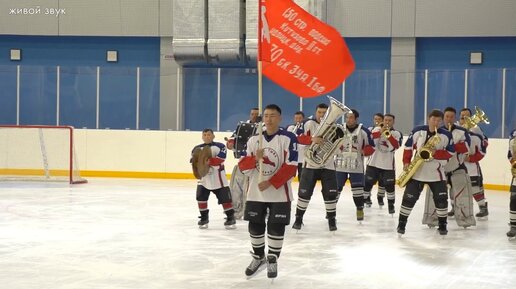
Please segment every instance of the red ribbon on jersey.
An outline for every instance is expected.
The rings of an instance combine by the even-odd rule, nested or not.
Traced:
[[[287,90],[301,97],[315,97],[330,92],[339,86],[355,69],[355,65],[346,43],[337,30],[319,20],[290,0],[260,0],[259,9],[259,37],[258,60],[262,62],[262,73],[270,79]]]

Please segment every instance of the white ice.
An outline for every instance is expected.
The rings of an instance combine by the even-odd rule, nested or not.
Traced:
[[[23,289],[186,288],[393,288],[454,288],[516,288],[516,241],[509,241],[505,234],[508,230],[509,192],[488,191],[489,221],[479,221],[476,227],[465,229],[457,227],[453,220],[449,220],[449,235],[443,238],[421,223],[424,196],[421,197],[410,217],[406,233],[401,239],[396,235],[397,214],[393,218],[374,203],[372,208],[366,208],[366,220],[360,225],[355,218],[355,210],[348,187],[339,201],[337,214],[338,230],[335,234],[328,231],[319,184],[305,216],[305,226],[297,233],[288,227],[281,257],[278,264],[279,274],[273,283],[268,279],[264,269],[251,279],[245,279],[244,270],[251,260],[247,221],[237,221],[237,230],[224,230],[224,215],[213,194],[209,200],[210,218],[209,230],[201,230],[196,226],[198,213],[195,197],[195,180],[156,180],[90,179],[88,184],[71,186],[59,183],[23,182],[0,182],[0,289]],[[401,189],[397,194],[397,212],[400,206]]]

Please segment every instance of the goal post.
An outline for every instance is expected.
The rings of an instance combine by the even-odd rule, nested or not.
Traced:
[[[70,126],[28,125],[0,125],[0,180],[42,180],[67,181],[71,184],[85,183],[88,181],[80,176],[80,171],[74,143],[74,128]]]

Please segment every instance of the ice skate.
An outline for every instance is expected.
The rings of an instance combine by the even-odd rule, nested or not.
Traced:
[[[404,222],[400,221],[397,227],[398,238],[399,237],[400,237],[405,234],[406,228],[406,222]]]
[[[229,216],[226,218],[226,222],[225,220],[224,225],[226,229],[231,230],[236,229],[236,221],[234,216]]]
[[[370,196],[366,197],[364,197],[364,203],[366,206],[366,207],[370,208],[372,205],[372,201]]]
[[[447,225],[446,223],[440,223],[437,230],[440,235],[442,236],[446,236],[448,234]]]
[[[245,271],[246,276],[251,277],[265,264],[265,256],[259,256],[252,253],[251,254],[253,258],[253,259]]]
[[[206,217],[205,219],[201,217],[198,217],[202,219],[198,221],[198,225],[200,229],[207,229],[208,227],[209,220]]]
[[[395,213],[395,210],[394,203],[388,203],[388,213],[391,214],[392,217]]]
[[[506,233],[506,234],[509,239],[509,240],[513,240],[516,239],[516,226],[511,226],[510,230]]]
[[[337,229],[336,222],[336,218],[334,217],[330,217],[329,219],[328,217],[328,221],[329,231],[336,231]]]
[[[378,204],[381,209],[384,205],[384,201],[383,197],[377,197]]]
[[[357,208],[356,214],[357,218],[357,220],[360,224],[364,219],[364,213],[363,208]]]
[[[479,206],[480,210],[475,216],[480,220],[487,220],[488,216],[488,206],[487,201],[483,206]]]
[[[269,254],[267,257],[267,277],[270,278],[276,278],[277,276],[277,256],[272,254]]]
[[[296,219],[293,225],[292,224],[292,228],[296,230],[300,230],[303,224],[303,220],[302,217],[296,216]]]

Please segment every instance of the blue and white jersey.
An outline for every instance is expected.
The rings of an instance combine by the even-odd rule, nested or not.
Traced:
[[[373,154],[375,145],[371,136],[371,132],[360,124],[353,128],[348,128],[345,122],[342,126],[344,134],[342,144],[336,151],[336,155],[334,159],[335,171],[351,173],[364,173],[364,156],[369,156]]]
[[[455,153],[452,134],[447,129],[440,128],[436,131],[440,138],[439,143],[434,147],[433,154],[433,159],[428,161],[423,162],[423,163],[417,172],[411,177],[415,180],[425,182],[433,182],[446,180],[445,179],[444,167],[448,161]],[[418,152],[435,133],[429,131],[429,125],[425,125],[423,126],[419,126],[413,129],[407,140],[403,157],[403,163],[407,165]]]
[[[460,165],[464,163],[465,155],[469,153],[471,143],[470,136],[467,130],[460,126],[452,125],[450,131],[452,135],[454,144],[455,154],[453,157],[451,157],[445,167],[445,172],[452,172],[459,168]],[[440,127],[445,130],[449,130],[444,126]]]
[[[209,190],[214,190],[219,189],[223,187],[227,187],[228,183],[224,166],[224,162],[226,157],[227,151],[225,145],[221,143],[217,142],[213,142],[208,144],[200,144],[194,147],[193,151],[197,148],[202,148],[207,145],[209,145],[211,150],[211,158],[209,159],[209,163],[210,167],[208,173],[198,181],[198,184],[203,186]]]
[[[297,160],[298,156],[297,147],[297,140],[294,134],[285,130],[280,129],[274,135],[267,135],[267,132],[263,132],[262,139],[262,147],[264,150],[261,178],[259,171],[259,165],[256,159],[256,153],[259,148],[260,135],[251,136],[247,144],[246,156],[242,157],[239,162],[239,167],[242,172],[250,178],[247,196],[247,201],[272,202],[288,202],[292,201],[293,197],[291,182],[297,170]],[[268,181],[273,185],[263,191],[258,190],[258,184],[264,181]]]
[[[479,161],[486,155],[487,149],[487,138],[482,134],[478,134],[470,130],[469,132],[471,143],[469,149],[469,156],[468,160],[464,161],[464,163],[467,169],[469,176],[474,177],[481,175],[480,165]]]
[[[373,140],[375,144],[375,152],[369,158],[367,165],[370,166],[385,170],[395,170],[395,151],[401,146],[403,142],[403,138],[402,133],[392,128],[390,130],[390,137],[386,139],[382,132],[382,127],[375,127],[371,133]]]
[[[287,131],[292,132],[296,137],[304,134],[304,122],[297,124],[292,124],[287,127]],[[298,163],[303,163],[304,159],[304,152],[306,145],[305,145],[298,143],[298,160],[297,158]]]

